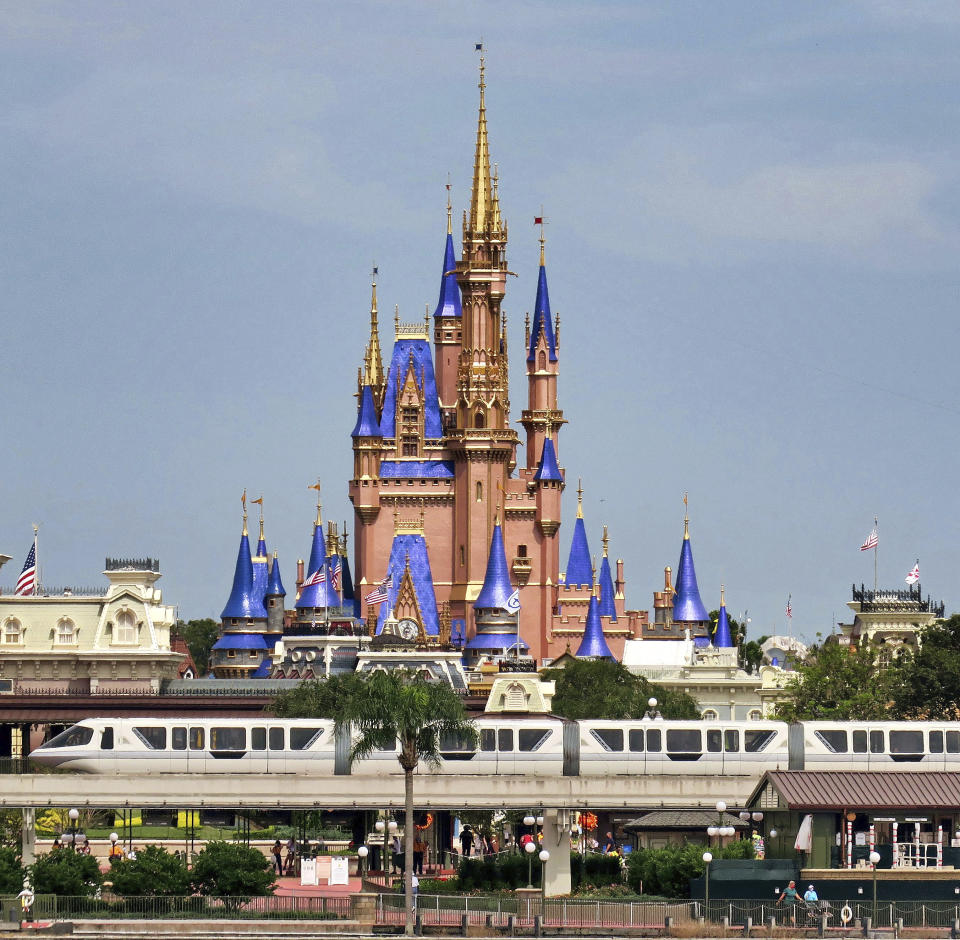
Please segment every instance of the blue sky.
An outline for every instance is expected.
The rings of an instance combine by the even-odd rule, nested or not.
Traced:
[[[512,277],[505,302],[513,350],[521,348],[523,316],[535,299],[539,207],[547,217],[547,263],[552,305],[562,315],[560,401],[570,422],[560,436],[570,520],[581,475],[591,548],[599,553],[602,522],[611,524],[611,553],[626,559],[628,607],[644,608],[679,554],[685,490],[703,601],[714,608],[724,581],[731,613],[749,610],[752,636],[784,629],[785,598],[792,593],[795,631],[810,638],[844,613],[852,582],[873,581],[872,555],[856,551],[879,515],[881,584],[898,585],[919,556],[924,589],[956,610],[958,405],[958,103],[960,7],[953,3],[427,3],[6,3],[0,13],[0,308],[3,312],[3,458],[0,551],[13,555],[0,580],[12,585],[38,521],[44,577],[50,585],[98,583],[104,555],[159,555],[165,596],[186,618],[219,614],[230,588],[242,489],[265,496],[268,541],[292,586],[296,558],[307,554],[313,513],[309,481],[323,478],[326,514],[347,519],[356,369],[366,340],[370,266],[377,260],[384,326],[395,304],[409,321],[437,302],[449,172],[457,217],[468,199],[477,105],[475,40],[487,45],[490,150],[499,167]],[[521,357],[513,354],[512,407],[517,418],[525,396]]]

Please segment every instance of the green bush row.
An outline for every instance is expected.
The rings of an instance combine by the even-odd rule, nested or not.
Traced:
[[[627,866],[627,879],[630,886],[636,893],[657,894],[672,898],[689,898],[689,881],[704,874],[705,864],[702,857],[706,846],[696,843],[682,843],[655,849],[638,849],[630,854]],[[711,851],[715,859],[745,859],[753,857],[752,844],[747,840],[741,840]]]

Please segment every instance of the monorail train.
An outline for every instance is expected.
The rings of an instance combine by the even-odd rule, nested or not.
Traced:
[[[960,770],[960,722],[806,722],[790,725],[773,721],[574,721],[548,715],[516,717],[489,716],[475,720],[479,736],[475,748],[458,741],[443,741],[441,768],[421,767],[419,773],[602,776],[621,774],[713,774],[758,776],[769,769]],[[90,773],[309,773],[313,774],[400,773],[395,750],[380,751],[350,766],[350,732],[337,732],[330,720],[142,718],[94,718],[83,720],[31,752],[31,759],[44,766]]]

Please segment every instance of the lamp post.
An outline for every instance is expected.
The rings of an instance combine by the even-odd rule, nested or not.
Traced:
[[[524,849],[528,856],[528,888],[532,888],[532,856],[537,850],[536,844],[532,841],[525,844]]]
[[[662,717],[661,713],[657,710],[658,702],[656,698],[652,697],[648,699],[648,708],[644,715],[644,719],[653,720],[661,719]]]
[[[359,859],[359,874],[361,879],[363,878],[366,872],[366,860],[369,853],[369,849],[366,845],[362,845],[358,848],[357,852]]]
[[[728,826],[723,824],[723,818],[727,808],[727,804],[722,800],[718,800],[715,805],[718,815],[718,823],[707,827],[708,845],[711,838],[719,837],[718,847],[723,845],[722,838],[735,835],[735,830],[733,826]]]
[[[74,851],[76,851],[77,823],[79,816],[79,811],[75,808],[71,808],[68,812],[68,817],[70,821],[70,826],[69,833],[64,835],[64,840],[70,843]]]
[[[541,862],[541,916],[543,916],[543,906],[545,903],[545,863],[550,859],[550,852],[544,849],[539,852],[539,858]]]
[[[389,878],[387,864],[387,838],[385,830],[386,828],[384,820],[378,818],[374,824],[375,831],[379,834],[383,835],[382,857],[381,866],[384,877],[385,884],[388,884]]]
[[[869,855],[869,859],[872,868],[873,884],[873,894],[872,917],[874,925],[876,925],[877,909],[877,865],[880,860],[879,852],[873,851]]]
[[[704,907],[705,917],[705,921],[709,916],[709,888],[710,866],[714,856],[708,851],[703,853],[702,857],[705,864],[705,903]]]

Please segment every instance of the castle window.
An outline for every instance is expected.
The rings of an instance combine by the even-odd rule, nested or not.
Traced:
[[[517,556],[521,558],[527,558],[527,548],[526,544],[520,544],[517,548]]]
[[[546,371],[546,358],[545,351],[541,350],[539,353],[538,362],[538,371]]]
[[[114,630],[114,642],[120,644],[132,644],[136,642],[136,629],[135,618],[132,612],[125,610],[121,610],[117,615]]]
[[[6,621],[4,625],[4,632],[3,636],[5,644],[19,644],[21,635],[21,625],[19,620],[12,618]]]
[[[65,645],[73,644],[75,640],[75,627],[73,622],[69,618],[64,618],[58,622],[56,636],[56,641],[58,644]]]
[[[402,445],[402,456],[409,457],[416,457],[418,454],[418,449],[416,441],[412,440],[404,439]]]
[[[476,501],[481,502],[483,498],[483,491],[482,482],[478,481],[476,483]]]
[[[460,545],[459,550],[459,554],[460,558],[459,560],[460,566],[465,566],[465,549],[463,545]]]
[[[485,428],[485,421],[484,417],[483,412],[478,410],[475,414],[474,423],[474,427],[477,429],[481,429]]]

